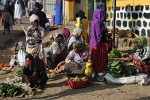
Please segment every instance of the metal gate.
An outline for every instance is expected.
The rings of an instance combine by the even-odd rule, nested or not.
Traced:
[[[44,11],[46,14],[47,15],[54,15],[55,13],[55,0],[43,0],[44,6]]]

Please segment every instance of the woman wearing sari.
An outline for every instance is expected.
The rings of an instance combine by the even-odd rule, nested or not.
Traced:
[[[105,16],[106,16],[104,10],[100,9],[96,9],[94,12],[93,19],[91,25],[90,41],[90,48],[91,60],[93,61],[93,65],[95,73],[95,77],[99,82],[100,77],[98,77],[98,73],[104,73],[105,69],[106,70],[108,62],[109,43],[108,44],[106,37],[105,37],[107,30],[106,32],[106,28],[104,24]]]
[[[147,45],[147,39],[145,37],[141,36],[140,36],[137,41],[134,42],[134,50],[132,51],[135,51],[133,54],[126,58],[121,58],[119,59],[125,61],[129,61],[133,62],[133,63],[135,66],[138,72],[150,73],[150,47],[148,46]]]
[[[31,88],[35,88],[36,87],[38,89],[44,89],[44,87],[48,79],[46,72],[46,70],[45,65],[41,59],[39,59],[39,57],[35,49],[32,53],[33,54],[27,54],[25,59],[26,59],[27,64],[25,66],[23,69],[23,77],[22,82],[27,84],[31,84],[30,85]]]
[[[63,20],[63,13],[62,15],[63,10],[62,12],[63,6],[63,0],[56,0],[55,9],[55,23],[57,26],[62,24]]]
[[[73,45],[73,50],[70,51],[65,60],[65,61],[60,62],[54,70],[51,70],[52,74],[54,74],[65,71],[67,72],[67,75],[72,74],[84,74],[85,67],[86,65],[87,60],[88,62],[89,54],[87,50],[85,50],[84,45],[82,42],[77,40],[78,41],[74,41],[72,47]]]
[[[17,23],[21,23],[22,12],[22,8],[20,3],[19,0],[16,0],[14,14],[14,18],[16,22]]]

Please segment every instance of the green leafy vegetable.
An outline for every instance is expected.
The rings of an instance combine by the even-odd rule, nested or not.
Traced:
[[[108,53],[108,57],[111,58],[121,58],[122,56],[119,50],[115,49],[113,49]]]
[[[129,57],[129,54],[127,53],[123,53],[122,56],[123,58],[128,57]]]
[[[22,77],[23,75],[23,74],[22,70],[20,70],[16,73],[18,77]]]
[[[110,61],[108,64],[108,73],[109,73],[115,77],[117,78],[124,77],[128,77],[136,73],[136,69],[135,66],[131,65],[127,65],[127,64],[119,60],[113,60],[115,61]]]
[[[0,97],[14,97],[22,93],[23,92],[25,91],[20,87],[14,85],[10,85],[5,83],[1,83],[0,86]]]

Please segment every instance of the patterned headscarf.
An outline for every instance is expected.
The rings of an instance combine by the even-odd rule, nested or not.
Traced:
[[[19,41],[21,42],[18,42],[18,46],[19,50],[21,50],[25,49],[25,45],[23,41]]]

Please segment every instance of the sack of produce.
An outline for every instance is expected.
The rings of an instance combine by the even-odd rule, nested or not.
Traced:
[[[147,79],[147,75],[145,74],[139,74],[135,76],[126,77],[116,78],[111,75],[112,74],[107,73],[105,76],[105,80],[106,79],[108,83],[119,84],[129,84],[140,83],[140,82],[144,80],[142,79]]]

